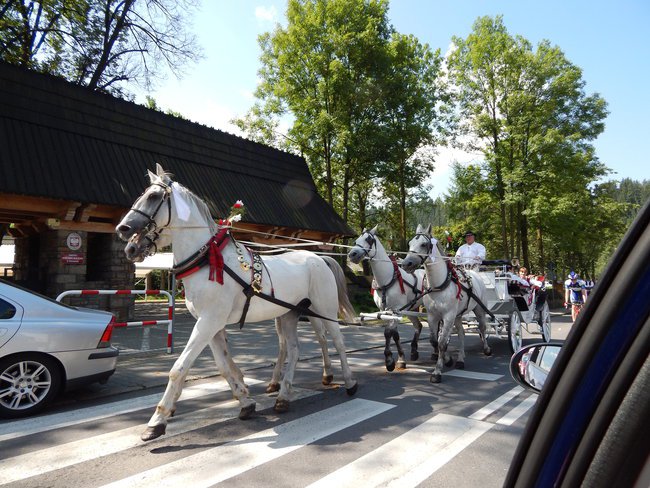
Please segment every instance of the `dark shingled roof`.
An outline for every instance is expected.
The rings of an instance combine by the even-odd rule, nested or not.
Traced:
[[[245,139],[155,111],[129,102],[74,85],[56,77],[36,73],[0,62],[0,192],[19,194],[118,206],[128,208],[147,186],[146,170],[154,170],[156,162],[175,175],[175,179],[206,200],[215,218],[226,216],[232,204],[239,199],[244,201],[247,212],[244,220],[252,223],[349,235],[354,233],[318,194],[304,159]]]

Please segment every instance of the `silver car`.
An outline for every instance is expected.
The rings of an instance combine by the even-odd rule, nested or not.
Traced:
[[[41,410],[62,391],[95,382],[105,383],[114,372],[119,351],[110,344],[115,319],[112,314],[102,311],[70,307],[0,279],[0,417],[13,418],[31,415]]]

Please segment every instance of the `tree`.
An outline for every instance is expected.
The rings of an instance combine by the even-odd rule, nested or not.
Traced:
[[[495,242],[501,250],[503,257],[518,255],[530,269],[532,262],[542,270],[547,260],[547,231],[556,239],[573,219],[577,202],[587,208],[591,198],[589,186],[609,171],[597,158],[591,142],[603,131],[607,113],[605,101],[597,94],[585,95],[581,70],[566,59],[561,50],[544,40],[535,51],[525,38],[509,36],[501,18],[482,17],[475,22],[473,32],[465,39],[454,38],[456,49],[449,58],[451,77],[458,88],[459,111],[466,121],[461,127],[470,136],[474,147],[482,148],[485,158],[484,168],[487,187],[484,193],[469,198],[499,209],[499,237]],[[530,239],[531,228],[535,234],[535,244]]]
[[[258,101],[249,114],[236,122],[247,132],[269,143],[275,143],[274,131],[279,117],[290,114],[293,122],[286,138],[295,151],[306,158],[317,186],[344,219],[365,227],[369,200],[383,170],[384,181],[398,182],[399,177],[404,181],[402,194],[422,180],[417,171],[406,169],[415,150],[430,139],[431,127],[439,94],[433,83],[438,73],[440,57],[414,38],[397,34],[387,21],[388,2],[383,0],[290,0],[287,9],[287,28],[277,27],[274,32],[262,35],[259,40],[262,50],[260,75],[261,81],[256,93]]]
[[[184,66],[200,57],[195,38],[187,29],[189,14],[195,9],[195,0],[46,0],[39,2],[23,0],[7,0],[0,11],[0,58],[12,63],[61,76],[75,83],[97,90],[124,95],[124,83],[138,83],[148,86],[159,76],[159,69],[163,64],[179,77]]]

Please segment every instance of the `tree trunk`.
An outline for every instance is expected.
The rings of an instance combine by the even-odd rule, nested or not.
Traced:
[[[114,17],[114,13],[110,11],[110,8],[107,4],[105,12],[105,40],[101,56],[89,82],[88,86],[92,89],[97,89],[100,79],[107,67],[111,52],[115,43],[124,29],[126,17],[136,0],[125,0],[123,6],[121,14],[116,16],[117,20],[112,33],[110,31],[111,24]]]
[[[538,264],[540,273],[545,273],[545,261],[543,241],[543,233],[542,228],[538,224],[536,234],[537,232],[537,243],[539,251],[539,259]]]
[[[401,160],[400,165],[399,197],[400,209],[400,243],[399,250],[406,250],[406,190],[404,172],[404,167],[405,163]]]

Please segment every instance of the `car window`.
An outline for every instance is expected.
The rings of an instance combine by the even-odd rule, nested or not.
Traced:
[[[2,299],[0,299],[0,320],[5,320],[10,319],[14,317],[16,313],[16,309],[13,305]]]
[[[67,305],[63,303],[57,301],[47,296],[41,294],[32,290],[28,289],[13,282],[8,281],[0,278],[0,283],[17,289],[22,290],[43,299],[62,307],[67,308],[74,308]]]
[[[545,347],[539,362],[540,367],[549,372],[557,356],[559,349],[554,347]]]

